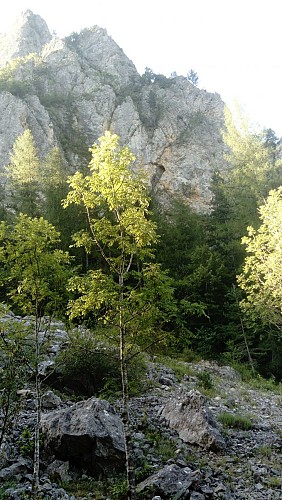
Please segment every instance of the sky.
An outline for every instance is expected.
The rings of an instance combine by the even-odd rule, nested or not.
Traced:
[[[106,29],[109,34],[133,62],[141,75],[146,67],[151,68],[153,72],[169,76],[173,72],[186,76],[190,69],[195,70],[199,77],[199,87],[211,92],[217,92],[230,107],[237,101],[254,126],[261,128],[272,128],[278,137],[282,137],[282,0],[138,0],[8,0],[1,9],[0,24],[0,33],[7,32],[21,12],[28,9],[41,16],[47,23],[50,30],[56,32],[60,38],[82,29],[96,25]]]

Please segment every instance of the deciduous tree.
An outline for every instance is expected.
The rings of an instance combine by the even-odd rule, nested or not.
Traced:
[[[282,188],[271,191],[265,203],[259,209],[261,223],[260,227],[256,230],[252,227],[248,227],[248,235],[241,240],[246,247],[247,254],[244,264],[242,273],[238,277],[238,282],[240,286],[246,293],[246,299],[241,302],[243,308],[254,321],[257,317],[266,325],[270,324],[281,330],[282,326]]]
[[[3,304],[1,304],[0,311],[0,361],[1,365],[0,378],[0,403],[1,415],[0,438],[0,453],[2,449],[2,445],[7,434],[11,433],[15,424],[17,415],[20,409],[20,401],[18,391],[22,389],[28,377],[28,359],[30,359],[30,348],[25,341],[27,330],[24,325],[13,319],[9,314],[8,308]]]
[[[246,256],[242,271],[238,278],[239,285],[245,293],[245,298],[240,302],[247,322],[256,336],[256,346],[262,373],[269,375],[273,375],[280,381],[282,366],[281,360],[282,346],[282,338],[281,334],[282,324],[282,244],[282,187],[271,191],[265,203],[259,209],[261,224],[257,230],[250,226],[248,230],[248,236],[244,237],[242,241],[246,247]]]
[[[119,137],[107,131],[92,148],[92,159],[89,164],[90,174],[86,176],[78,172],[69,179],[70,191],[65,202],[65,207],[72,203],[82,205],[87,213],[88,223],[88,231],[82,231],[75,235],[75,245],[84,246],[89,253],[94,245],[98,249],[104,261],[104,268],[90,269],[86,275],[73,278],[70,282],[70,289],[79,293],[79,297],[70,303],[70,317],[83,316],[96,310],[101,321],[115,329],[119,347],[123,403],[123,419],[125,435],[126,459],[129,498],[136,499],[134,465],[132,461],[132,435],[128,401],[128,363],[140,346],[144,348],[157,340],[156,330],[168,319],[172,301],[172,293],[167,275],[161,271],[160,266],[152,262],[154,246],[157,240],[156,225],[149,218],[149,202],[144,181],[140,175],[134,174],[131,168],[134,157],[128,148],[119,146]]]
[[[3,264],[2,277],[6,287],[7,299],[17,306],[21,312],[34,316],[34,333],[33,337],[35,358],[33,369],[35,381],[36,397],[35,451],[34,456],[34,490],[37,491],[39,484],[39,436],[41,409],[39,365],[42,350],[49,332],[49,323],[43,324],[44,315],[52,315],[59,310],[65,299],[65,288],[68,275],[67,269],[70,259],[69,254],[55,248],[59,242],[59,234],[52,225],[42,218],[32,218],[20,213],[14,226],[9,226],[3,222],[0,227],[0,260]]]

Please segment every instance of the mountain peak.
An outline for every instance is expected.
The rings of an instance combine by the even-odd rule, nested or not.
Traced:
[[[31,10],[28,9],[22,12],[12,27],[11,31],[1,37],[0,44],[0,65],[2,66],[12,59],[25,56],[31,53],[40,53],[44,45],[50,41],[51,35],[46,22],[38,15],[34,14]]]

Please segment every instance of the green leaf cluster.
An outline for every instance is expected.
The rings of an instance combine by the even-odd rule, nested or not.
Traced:
[[[246,256],[242,272],[238,277],[239,286],[245,291],[247,297],[240,302],[243,309],[254,322],[258,317],[266,326],[270,324],[281,330],[282,324],[282,188],[279,189],[270,191],[265,203],[259,209],[261,224],[257,230],[250,226],[248,228],[248,235],[242,239],[242,243],[246,246]]]
[[[20,213],[14,225],[10,226],[3,221],[0,226],[0,254],[2,282],[5,287],[7,295],[14,304],[25,314],[38,314],[42,316],[46,314],[52,314],[54,310],[60,311],[66,299],[65,289],[68,276],[68,267],[71,260],[68,253],[56,248],[59,242],[59,234],[51,224],[42,218],[32,218]]]
[[[149,202],[144,178],[134,173],[132,166],[134,157],[128,148],[119,146],[119,137],[107,131],[96,146],[91,147],[92,159],[89,165],[90,175],[84,176],[79,171],[69,179],[70,190],[64,204],[81,204],[86,211],[89,227],[74,235],[75,245],[84,247],[89,254],[94,246],[98,249],[103,258],[106,268],[90,269],[87,274],[70,279],[69,289],[80,296],[69,302],[70,317],[84,316],[96,310],[98,319],[109,325],[114,325],[118,332],[122,323],[131,339],[129,346],[139,337],[145,336],[145,331],[152,333],[153,324],[158,320],[160,325],[167,320],[166,315],[172,304],[172,291],[169,278],[160,268],[158,264],[152,263],[154,246],[158,238],[156,232],[156,223],[149,218]]]

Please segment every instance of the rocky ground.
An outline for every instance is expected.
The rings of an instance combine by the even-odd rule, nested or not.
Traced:
[[[267,385],[261,381],[252,384],[243,382],[239,374],[230,367],[208,362],[188,363],[157,359],[148,363],[146,392],[140,396],[131,399],[130,408],[134,430],[134,451],[136,470],[138,498],[159,500],[174,499],[282,499],[282,415],[281,411],[282,391],[271,383]],[[120,416],[120,401],[107,402],[94,398],[78,402],[71,400],[45,386],[42,401],[42,431],[43,435],[40,492],[37,498],[56,499],[126,499],[120,468],[124,455]],[[34,394],[31,386],[18,395],[23,401],[23,406],[10,437],[2,448],[0,470],[0,499],[17,499],[30,498],[32,475],[32,461],[29,456],[30,436],[23,440],[24,431],[29,430],[32,435],[35,411]],[[103,480],[108,476],[113,477],[110,490],[105,487]],[[44,365],[49,366],[58,349],[53,347],[51,357]],[[64,338],[63,330],[58,328],[58,339]],[[76,486],[83,483],[83,489]]]
[[[145,395],[132,399],[131,410],[136,427],[134,439],[137,464],[137,477],[148,475],[149,479],[142,480],[139,485],[139,498],[151,498],[156,495],[162,498],[179,498],[204,499],[208,498],[237,499],[282,499],[281,479],[282,461],[282,429],[281,396],[269,391],[253,389],[241,381],[238,375],[230,368],[202,362],[188,367],[194,374],[185,376],[180,384],[177,380],[174,371],[157,363],[150,365],[150,376],[158,383]],[[226,444],[214,451],[205,449],[204,445],[208,435],[204,436],[201,446],[186,443],[179,437],[179,433],[168,425],[163,412],[169,401],[177,401],[179,394],[188,393],[196,388],[207,394],[207,408],[219,423],[218,428]],[[252,428],[247,430],[229,427],[220,423],[220,416],[225,412],[237,416],[246,417],[252,421]],[[70,495],[50,481],[45,473],[42,494],[43,498],[83,498]],[[19,484],[27,478],[28,463],[23,458],[11,474],[18,478]],[[6,490],[6,498],[25,498],[26,488],[22,486]],[[211,374],[212,387],[205,389],[200,387],[197,373],[203,372]],[[66,476],[70,481],[72,473],[60,463],[62,477]],[[7,467],[0,472],[0,478],[7,480]],[[92,493],[87,498],[101,498]]]
[[[282,498],[282,417],[281,408],[282,396],[270,391],[251,388],[243,382],[235,371],[228,367],[220,367],[215,364],[203,362],[190,366],[194,374],[190,376],[185,376],[181,384],[182,389],[187,392],[196,388],[207,394],[207,406],[218,423],[218,427],[225,442],[224,448],[215,451],[206,449],[202,447],[184,444],[176,435],[172,437],[171,432],[159,418],[168,399],[174,398],[179,389],[179,384],[174,381],[173,373],[168,371],[160,377],[165,383],[153,391],[154,395],[149,396],[135,400],[133,406],[139,410],[139,419],[144,408],[153,427],[163,435],[175,442],[174,455],[166,463],[175,464],[181,467],[190,467],[194,474],[196,479],[194,486],[187,497],[183,496],[173,496],[173,498],[198,498],[249,499],[275,499]],[[239,417],[245,417],[251,421],[252,427],[247,430],[227,426],[220,423],[221,416],[226,413]],[[206,390],[199,386],[199,380],[196,374],[204,371],[211,374],[212,388]],[[160,466],[156,451],[150,447],[147,456],[151,462]]]

